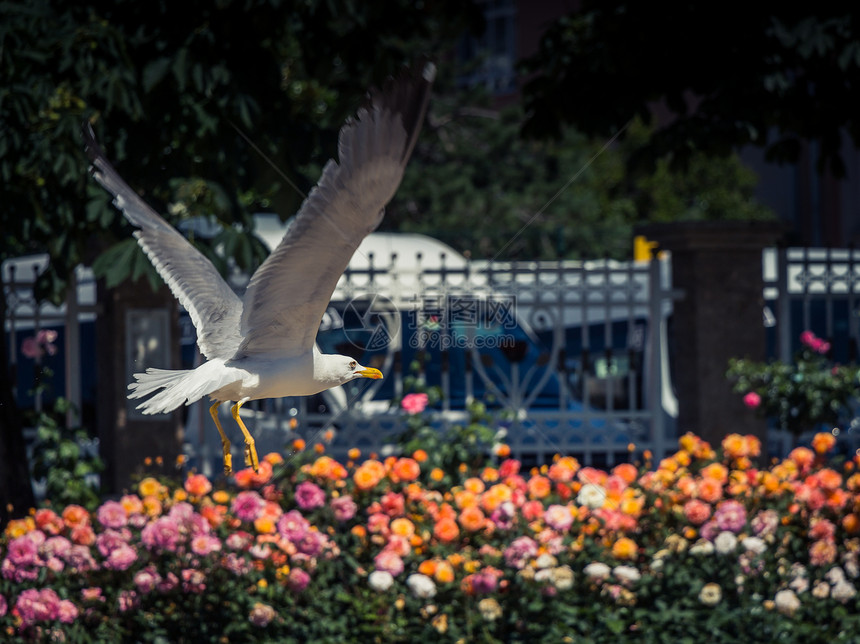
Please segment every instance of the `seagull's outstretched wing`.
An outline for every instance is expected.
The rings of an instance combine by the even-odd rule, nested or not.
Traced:
[[[338,161],[330,160],[325,166],[320,180],[303,204],[279,245],[253,275],[244,296],[241,329],[243,340],[235,357],[270,355],[285,356],[311,351],[323,315],[338,281],[363,238],[377,227],[384,213],[384,207],[393,196],[400,182],[423,122],[436,69],[428,62],[422,70],[389,80],[381,92],[371,92],[369,105],[343,126],[339,134]]]
[[[125,182],[107,160],[95,137],[89,122],[85,122],[82,129],[87,153],[92,163],[91,174],[102,187],[114,197],[113,203],[131,223],[140,229],[134,233],[138,242],[174,295],[189,313],[197,332],[197,342],[202,354],[208,358],[229,358],[234,354],[241,340],[239,328],[242,306],[241,301],[223,279],[211,262],[140,198]]]

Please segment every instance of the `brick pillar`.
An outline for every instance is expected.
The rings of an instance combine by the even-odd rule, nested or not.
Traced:
[[[106,467],[101,479],[108,491],[118,493],[131,484],[133,474],[174,471],[175,460],[182,449],[181,412],[144,416],[134,408],[141,402],[128,400],[127,384],[133,380],[132,373],[142,371],[147,367],[180,368],[178,313],[176,302],[165,285],[155,292],[144,279],[137,282],[126,282],[116,288],[108,289],[101,284],[98,290],[102,314],[97,318],[98,364],[98,385],[97,418],[101,455]],[[146,467],[144,463],[147,456],[155,463],[159,456],[163,465]]]
[[[730,433],[753,434],[762,440],[763,452],[766,452],[766,423],[743,405],[741,396],[732,392],[730,383],[725,376],[730,356],[761,360],[765,358],[765,335],[762,322],[763,310],[762,249],[775,244],[784,230],[779,224],[768,222],[678,222],[644,226],[636,232],[658,243],[660,249],[671,251],[673,288],[681,290],[683,297],[675,303],[669,341],[673,357],[672,374],[679,402],[678,434],[691,431],[717,447],[725,435]]]

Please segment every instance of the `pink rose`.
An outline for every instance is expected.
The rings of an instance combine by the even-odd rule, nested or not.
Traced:
[[[147,594],[153,591],[162,580],[154,566],[150,565],[140,571],[135,575],[133,580],[135,585],[140,593]]]
[[[697,499],[692,499],[685,504],[683,509],[685,516],[690,523],[697,526],[702,524],[710,518],[711,514],[711,507],[709,504]]]
[[[404,396],[401,402],[402,409],[411,415],[421,413],[427,407],[428,401],[428,395],[424,393],[411,393]]]
[[[257,602],[259,603],[255,603],[249,615],[249,620],[254,626],[261,627],[266,627],[276,616],[275,610],[270,606],[266,604]]]
[[[746,394],[743,398],[743,401],[746,406],[752,409],[759,407],[761,403],[761,398],[759,394],[755,392],[751,391]]]
[[[98,508],[96,515],[99,522],[106,528],[120,528],[126,525],[127,521],[127,517],[125,509],[122,504],[116,501],[108,501]]]
[[[163,516],[148,525],[141,531],[141,540],[146,548],[157,551],[167,551],[171,552],[175,551],[181,539],[181,536],[178,523],[173,517]]]
[[[258,518],[265,505],[263,498],[255,491],[242,491],[233,500],[231,508],[233,512],[241,521],[252,522]]]
[[[211,553],[220,551],[222,546],[221,542],[216,536],[205,534],[200,534],[191,539],[191,551],[200,556],[205,556]]]
[[[310,577],[307,572],[299,568],[291,568],[288,579],[288,585],[291,590],[295,592],[300,592],[304,590],[310,582]]]
[[[376,570],[384,571],[389,573],[395,577],[401,574],[404,570],[404,563],[401,557],[395,553],[387,550],[383,550],[374,558],[374,562]]]
[[[110,552],[105,565],[107,569],[122,571],[127,570],[137,559],[137,553],[132,547],[126,544],[122,544]]]
[[[304,481],[297,486],[295,493],[295,500],[300,509],[306,511],[321,507],[325,505],[325,492],[317,485],[309,481]]]
[[[826,354],[830,349],[830,343],[823,340],[814,335],[815,334],[809,330],[802,332],[800,338],[801,342],[813,351],[820,354]]]
[[[563,532],[569,529],[573,521],[573,517],[568,507],[557,504],[551,504],[546,510],[544,514],[544,521],[549,527],[560,532]]]
[[[293,543],[300,541],[311,525],[297,510],[292,510],[282,515],[277,524],[277,529],[280,535]]]
[[[344,522],[348,521],[354,517],[358,509],[357,505],[350,495],[345,495],[332,499],[330,506],[333,511],[336,520],[340,522]]]

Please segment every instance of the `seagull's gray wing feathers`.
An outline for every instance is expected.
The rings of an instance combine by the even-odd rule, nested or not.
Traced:
[[[208,358],[229,358],[234,354],[241,340],[239,331],[242,303],[209,260],[149,206],[127,184],[110,164],[96,140],[90,124],[86,122],[82,130],[87,152],[92,164],[91,173],[98,183],[114,197],[113,203],[131,223],[140,229],[134,233],[137,241],[173,294],[187,310],[197,331],[197,342],[202,354]]]
[[[389,81],[381,92],[371,92],[369,105],[343,126],[339,134],[338,163],[331,159],[325,166],[320,180],[303,204],[280,243],[252,277],[244,296],[240,331],[244,339],[235,357],[271,355],[284,356],[301,354],[311,350],[323,315],[338,281],[363,238],[377,227],[383,216],[385,206],[396,191],[422,125],[436,68],[428,63],[420,73]]]

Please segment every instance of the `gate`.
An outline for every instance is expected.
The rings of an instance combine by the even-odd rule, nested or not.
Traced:
[[[666,333],[673,300],[668,259],[645,262],[501,262],[471,261],[442,252],[437,256],[392,254],[380,263],[372,254],[354,261],[341,279],[322,324],[318,340],[322,350],[351,354],[364,364],[382,369],[385,379],[371,382],[360,380],[316,397],[260,401],[243,406],[259,448],[279,450],[298,435],[310,443],[329,437],[327,452],[341,458],[353,446],[365,453],[387,454],[392,437],[404,428],[405,413],[396,404],[416,380],[441,391],[441,403],[425,412],[428,423],[441,428],[467,421],[469,401],[480,400],[499,413],[504,440],[526,465],[546,462],[556,453],[574,455],[586,464],[608,466],[631,459],[630,449],[649,450],[658,458],[674,448],[677,405],[670,382]],[[196,444],[190,447],[217,472],[220,446],[215,432],[201,426],[206,416],[199,409],[188,418]]]

